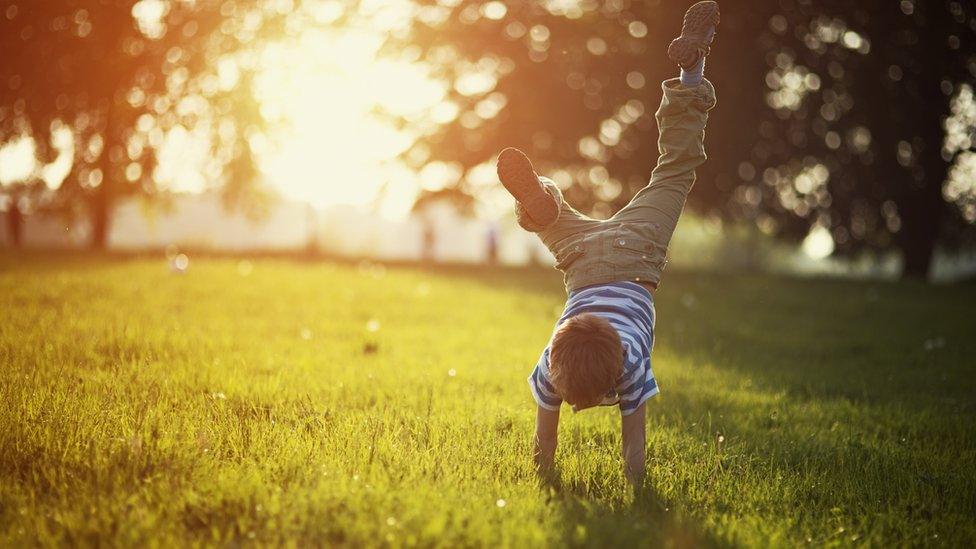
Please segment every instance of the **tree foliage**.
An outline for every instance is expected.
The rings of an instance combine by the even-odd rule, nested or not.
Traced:
[[[705,72],[718,89],[719,104],[711,116],[706,143],[710,158],[690,199],[692,207],[718,219],[748,221],[767,233],[799,240],[816,225],[830,231],[839,254],[896,249],[905,257],[905,274],[923,276],[938,245],[957,245],[972,236],[976,213],[975,152],[976,7],[956,0],[843,2],[838,0],[722,1],[722,23]],[[63,210],[83,206],[92,214],[93,242],[104,243],[111,204],[122,194],[160,192],[156,167],[161,147],[172,132],[202,132],[212,150],[207,182],[223,188],[230,203],[257,204],[253,142],[270,123],[253,93],[259,48],[315,23],[295,0],[115,0],[44,2],[0,0],[0,52],[15,52],[0,59],[0,144],[21,135],[34,136],[41,162],[50,162],[57,152],[53,138],[67,129],[73,137],[72,173],[54,195]],[[446,99],[424,116],[386,117],[421,137],[401,157],[418,170],[440,162],[456,175],[449,188],[472,196],[500,191],[485,174],[497,150],[516,145],[534,157],[539,168],[563,187],[570,203],[598,217],[609,216],[643,186],[658,154],[653,113],[661,94],[658,82],[678,73],[665,54],[667,44],[679,31],[686,4],[656,0],[402,0],[391,13],[409,13],[410,24],[389,34],[385,52],[422,63],[449,87]],[[343,14],[329,23],[337,28],[368,25],[386,3],[305,1]],[[49,194],[37,177],[9,191],[39,200]]]
[[[775,48],[768,80],[770,103],[776,115],[767,125],[770,141],[778,144],[771,158],[779,164],[760,178],[767,209],[780,216],[800,213],[797,207],[776,209],[786,203],[805,205],[805,217],[830,229],[840,251],[897,248],[904,253],[906,274],[925,277],[937,242],[952,246],[966,236],[968,222],[960,209],[946,204],[945,185],[960,155],[973,150],[973,126],[953,128],[951,104],[972,88],[976,73],[976,9],[959,2],[839,2],[825,1],[788,3],[782,13],[770,21],[769,39]],[[798,179],[787,185],[790,175],[805,172],[803,185],[823,188],[814,201],[798,195]],[[815,163],[826,167],[829,179],[821,184],[805,167]],[[812,75],[820,85],[807,86]]]
[[[958,155],[973,149],[972,124],[956,124],[956,148],[944,147],[951,102],[976,76],[976,10],[958,1],[836,2],[829,0],[785,0],[781,2],[722,1],[722,23],[705,73],[718,89],[719,103],[711,118],[707,137],[710,160],[702,170],[690,203],[699,210],[728,219],[747,219],[769,233],[800,239],[816,224],[830,230],[839,253],[893,249],[903,251],[907,275],[925,276],[937,242],[958,243],[973,223],[947,204],[942,188]],[[661,95],[656,83],[677,73],[664,55],[667,42],[678,33],[685,4],[647,0],[492,2],[464,0],[457,2],[426,2],[406,43],[423,48],[422,58],[440,67],[442,77],[454,84],[451,99],[457,106],[457,116],[416,144],[404,157],[419,165],[435,161],[458,165],[456,186],[479,193],[466,176],[505,146],[519,146],[535,158],[542,171],[558,180],[575,206],[601,217],[614,212],[644,183],[657,155],[653,111]],[[477,73],[492,73],[498,83],[486,90],[470,84]]]
[[[82,206],[91,217],[92,245],[104,246],[112,203],[121,196],[133,193],[151,194],[159,190],[154,174],[159,152],[170,132],[204,131],[214,159],[208,174],[212,187],[224,185],[229,201],[255,206],[255,168],[249,139],[267,125],[250,90],[254,66],[249,48],[284,34],[294,3],[290,1],[257,4],[227,0],[164,1],[154,0],[116,0],[44,2],[5,0],[0,1],[0,51],[6,52],[0,66],[0,143],[22,134],[33,135],[41,162],[53,159],[52,134],[65,127],[73,134],[73,160],[71,172],[57,191],[55,204],[72,211]]]

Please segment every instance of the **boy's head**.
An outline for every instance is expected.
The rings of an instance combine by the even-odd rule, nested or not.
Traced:
[[[561,397],[576,408],[584,408],[597,405],[615,384],[622,373],[623,363],[623,348],[619,335],[606,319],[590,314],[580,314],[565,321],[556,331],[550,348],[549,371],[551,382]]]

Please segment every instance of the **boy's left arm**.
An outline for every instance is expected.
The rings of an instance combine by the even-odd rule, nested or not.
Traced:
[[[624,472],[627,479],[635,488],[642,485],[645,473],[645,445],[646,441],[645,434],[646,417],[645,412],[645,404],[642,403],[633,413],[622,417],[621,427],[622,431],[622,450],[624,461]]]

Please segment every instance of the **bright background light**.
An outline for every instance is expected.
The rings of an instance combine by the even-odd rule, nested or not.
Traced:
[[[346,204],[364,206],[376,203],[381,189],[385,192],[380,202],[382,213],[392,216],[404,215],[411,205],[419,186],[416,175],[396,158],[418,137],[398,128],[375,113],[378,108],[392,115],[406,117],[421,115],[442,101],[445,94],[443,85],[429,77],[423,66],[405,61],[377,58],[383,37],[378,33],[362,30],[309,30],[295,42],[267,47],[261,57],[257,91],[264,116],[283,122],[281,129],[273,132],[258,152],[260,165],[269,182],[286,196],[322,207]]]
[[[807,236],[803,241],[801,247],[804,253],[813,259],[817,260],[827,258],[833,253],[835,246],[833,239],[829,231],[821,225],[818,224],[813,227]]]
[[[407,120],[436,119],[435,114],[453,105],[445,100],[447,84],[430,76],[428,67],[401,54],[400,58],[379,53],[385,37],[409,20],[411,14],[402,11],[416,7],[410,2],[384,2],[363,8],[370,13],[367,24],[338,26],[331,23],[343,12],[339,3],[325,1],[313,15],[315,22],[276,42],[264,45],[243,62],[257,68],[255,91],[263,116],[273,122],[270,132],[251,140],[262,181],[288,199],[304,201],[320,208],[348,205],[371,209],[387,218],[401,218],[408,213],[422,185],[422,177],[396,158],[420,136],[393,123],[390,116]],[[179,125],[166,133],[157,156],[159,163],[153,175],[160,188],[180,192],[198,192],[215,187],[218,177],[209,167],[211,151],[206,128],[188,129]],[[68,170],[38,167],[34,157],[35,147],[30,137],[6,144],[0,151],[0,183],[28,180],[35,173],[43,173],[50,187],[56,188]],[[233,62],[222,61],[218,71],[223,88],[234,88],[238,74]]]

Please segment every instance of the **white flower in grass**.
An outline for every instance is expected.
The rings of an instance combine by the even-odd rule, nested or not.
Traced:
[[[302,328],[300,332],[300,337],[304,340],[311,340],[313,335],[311,330],[307,328]]]
[[[946,344],[946,339],[941,336],[929,339],[924,342],[923,346],[926,351],[932,351],[932,350],[944,348]]]
[[[456,370],[452,368],[453,369],[449,369],[448,372],[447,371],[449,377],[455,377],[457,372],[456,371]]]
[[[500,508],[504,508],[506,505],[507,504],[505,500],[503,499],[498,499],[496,502],[496,506]]]
[[[185,274],[188,268],[189,264],[189,259],[187,255],[181,253],[172,258],[170,264],[171,272],[178,274]]]
[[[370,332],[376,332],[380,329],[381,325],[378,319],[373,318],[369,320],[366,324],[366,330]]]

